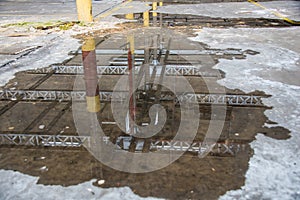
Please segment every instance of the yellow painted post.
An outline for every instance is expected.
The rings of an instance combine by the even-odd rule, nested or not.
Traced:
[[[144,26],[147,27],[149,27],[149,11],[148,10],[144,12],[143,15]]]
[[[157,2],[153,2],[152,7],[153,13],[153,17],[156,17],[157,15],[157,11],[156,13],[157,7]]]
[[[92,0],[76,0],[77,10],[78,16],[78,20],[80,21],[87,22],[91,22],[93,21],[92,10]]]
[[[126,19],[133,20],[134,18],[134,14],[132,13],[128,14],[126,14],[125,17]]]
[[[159,22],[161,28],[162,26],[163,22],[162,24],[163,21],[163,18],[162,13],[160,13],[160,17]],[[159,1],[159,6],[163,6],[163,1],[161,1],[160,3]]]
[[[133,20],[134,18],[134,14],[132,13],[128,13],[130,14],[126,14],[125,17],[126,19]],[[128,3],[129,1],[129,3],[133,1],[131,0],[127,0]]]

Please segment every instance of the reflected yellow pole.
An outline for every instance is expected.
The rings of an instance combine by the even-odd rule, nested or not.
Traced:
[[[129,43],[129,47],[131,51],[131,54],[134,54],[135,48],[134,35],[132,34],[128,36],[127,37],[127,42]]]
[[[92,0],[76,0],[77,11],[78,15],[78,20],[80,21],[87,22],[91,22],[93,21],[92,10]]]
[[[163,2],[159,2],[159,6],[163,6]]]
[[[84,71],[84,77],[86,89],[86,96],[87,108],[88,112],[95,113],[100,111],[100,99],[98,81],[97,70],[97,66],[95,48],[95,41],[93,37],[89,37],[85,39],[85,40],[82,47],[82,56]]]

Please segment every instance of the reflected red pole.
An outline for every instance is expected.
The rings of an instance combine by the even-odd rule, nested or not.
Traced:
[[[133,81],[133,77],[132,60],[132,55],[131,50],[129,47],[128,54],[128,61],[129,77],[129,94],[131,94],[129,102],[129,113],[132,120],[136,119],[135,118],[135,111],[134,98]],[[132,129],[131,130],[132,132]]]
[[[100,110],[100,103],[99,88],[98,84],[97,67],[96,59],[95,46],[95,42],[93,37],[88,37],[90,38],[86,38],[83,44],[82,49],[82,56],[84,71],[84,77],[86,89],[86,93],[87,109],[90,112],[99,112]]]

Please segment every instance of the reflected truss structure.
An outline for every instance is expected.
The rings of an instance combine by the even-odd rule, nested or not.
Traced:
[[[83,143],[89,143],[89,137],[79,136],[55,135],[49,135],[29,134],[0,134],[0,144],[19,145],[40,146],[53,146],[74,147],[79,147],[83,145]]]
[[[165,74],[167,76],[190,76],[211,77],[220,77],[221,75],[217,73],[216,73],[201,71],[199,67],[192,65],[166,65]],[[27,71],[28,73],[41,74],[45,74],[53,72],[56,74],[84,74],[84,70],[83,66],[79,66],[73,65],[72,66],[66,65],[53,65],[50,67],[46,68],[42,68],[34,70]],[[100,75],[125,75],[129,74],[128,66],[124,65],[125,66],[97,66],[97,73]],[[136,66],[135,68],[135,72],[138,73],[138,72],[141,68],[141,66]]]
[[[226,154],[234,156],[237,153],[241,151],[245,151],[246,147],[246,144],[232,143],[227,144],[223,143],[218,143],[214,144],[210,147],[206,145],[201,142],[193,142],[191,143],[183,141],[176,141],[154,140],[150,140],[150,145],[146,145],[147,142],[146,139],[140,139],[133,141],[131,136],[119,136],[114,145],[114,151],[120,151],[122,150],[129,151],[130,146],[134,145],[133,152],[147,152],[162,151],[163,154],[164,151],[191,152],[200,153],[205,151],[209,148],[211,148],[211,153],[219,155]],[[76,148],[85,146],[86,147],[90,147],[92,138],[89,136],[60,135],[50,135],[28,134],[0,134],[0,144],[3,145],[35,146],[62,147],[74,147]],[[102,145],[106,145],[111,142],[110,137],[105,136],[101,138]]]
[[[179,50],[173,49],[174,50],[170,50],[169,53],[171,55],[242,55],[243,53],[243,51],[239,49],[204,49],[200,50],[184,49]],[[117,49],[96,49],[95,51],[97,55],[117,55],[115,56],[122,55],[127,55],[127,50]],[[145,51],[141,49],[136,49],[134,53],[136,54],[134,55],[144,55],[145,53]],[[162,50],[162,54],[164,54],[166,53],[166,49],[160,49]],[[81,50],[77,52],[80,54],[83,52]],[[70,53],[76,54],[76,52],[72,52]],[[160,50],[157,50],[157,52],[158,54]]]
[[[263,106],[262,101],[262,97],[253,95],[241,95],[219,94],[211,94],[189,93],[179,93],[175,95],[171,93],[167,92],[161,92],[160,97],[160,101],[173,101],[177,104],[183,102],[187,103],[210,104],[222,104],[241,106]],[[24,90],[0,90],[0,100],[25,101],[69,101],[73,100],[78,101],[85,101],[86,93],[85,91],[58,91]],[[129,93],[126,91],[100,91],[99,93],[100,97],[100,101],[104,102],[117,101],[127,101]],[[143,91],[136,91],[137,99],[142,101]]]

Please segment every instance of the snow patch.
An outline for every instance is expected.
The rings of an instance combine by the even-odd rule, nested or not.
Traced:
[[[46,200],[65,199],[79,200],[86,199],[94,200],[99,199],[103,200],[122,199],[138,200],[143,199],[154,200],[158,198],[142,198],[132,192],[132,191],[129,187],[115,188],[104,189],[96,187],[92,184],[96,180],[90,180],[92,181],[82,183],[74,186],[62,187],[64,186],[48,186],[37,184],[38,177],[34,177],[17,172],[9,170],[0,170],[0,200],[21,199],[28,199],[37,200],[42,199]]]
[[[107,29],[116,28],[115,24],[122,22],[123,21],[113,18],[108,21],[98,22],[93,23],[91,26],[85,27],[76,25],[69,30],[65,31],[61,31],[58,29],[52,29],[44,31],[40,31],[36,30],[32,31],[22,28],[19,32],[28,36],[26,37],[10,37],[8,36],[15,33],[15,28],[5,30],[6,36],[0,36],[0,39],[3,40],[3,48],[11,47],[12,48],[18,48],[18,46],[25,45],[29,47],[36,46],[41,47],[31,52],[27,55],[23,57],[19,55],[15,55],[12,57],[7,55],[0,57],[2,58],[0,72],[0,87],[5,85],[10,80],[14,77],[15,73],[32,69],[42,68],[47,67],[52,64],[62,63],[64,61],[73,57],[73,55],[69,55],[69,52],[73,51],[78,49],[81,45],[79,40],[72,37],[79,34],[89,34],[95,31],[103,30]],[[9,64],[5,64],[9,62]]]
[[[264,28],[260,29],[205,29],[198,33],[197,37],[191,39],[195,41],[200,41],[207,44],[213,48],[239,48],[245,50],[250,49],[261,53],[256,55],[247,55],[246,60],[226,60],[222,59],[214,68],[222,70],[226,73],[226,77],[218,82],[231,89],[240,89],[247,93],[257,90],[263,91],[273,96],[263,100],[264,104],[274,108],[265,112],[266,116],[272,121],[277,122],[277,126],[283,126],[291,131],[291,138],[287,140],[277,140],[269,138],[261,134],[258,134],[255,141],[250,144],[254,151],[254,156],[250,159],[249,168],[246,174],[246,180],[245,184],[241,189],[228,192],[219,199],[300,199],[300,114],[300,86],[299,77],[294,80],[294,84],[289,84],[281,80],[296,78],[292,75],[300,71],[298,64],[300,57],[300,45],[299,38],[300,28],[267,29]],[[265,73],[273,73],[278,72],[278,77],[266,78]],[[282,79],[280,76],[283,72],[288,75]]]

